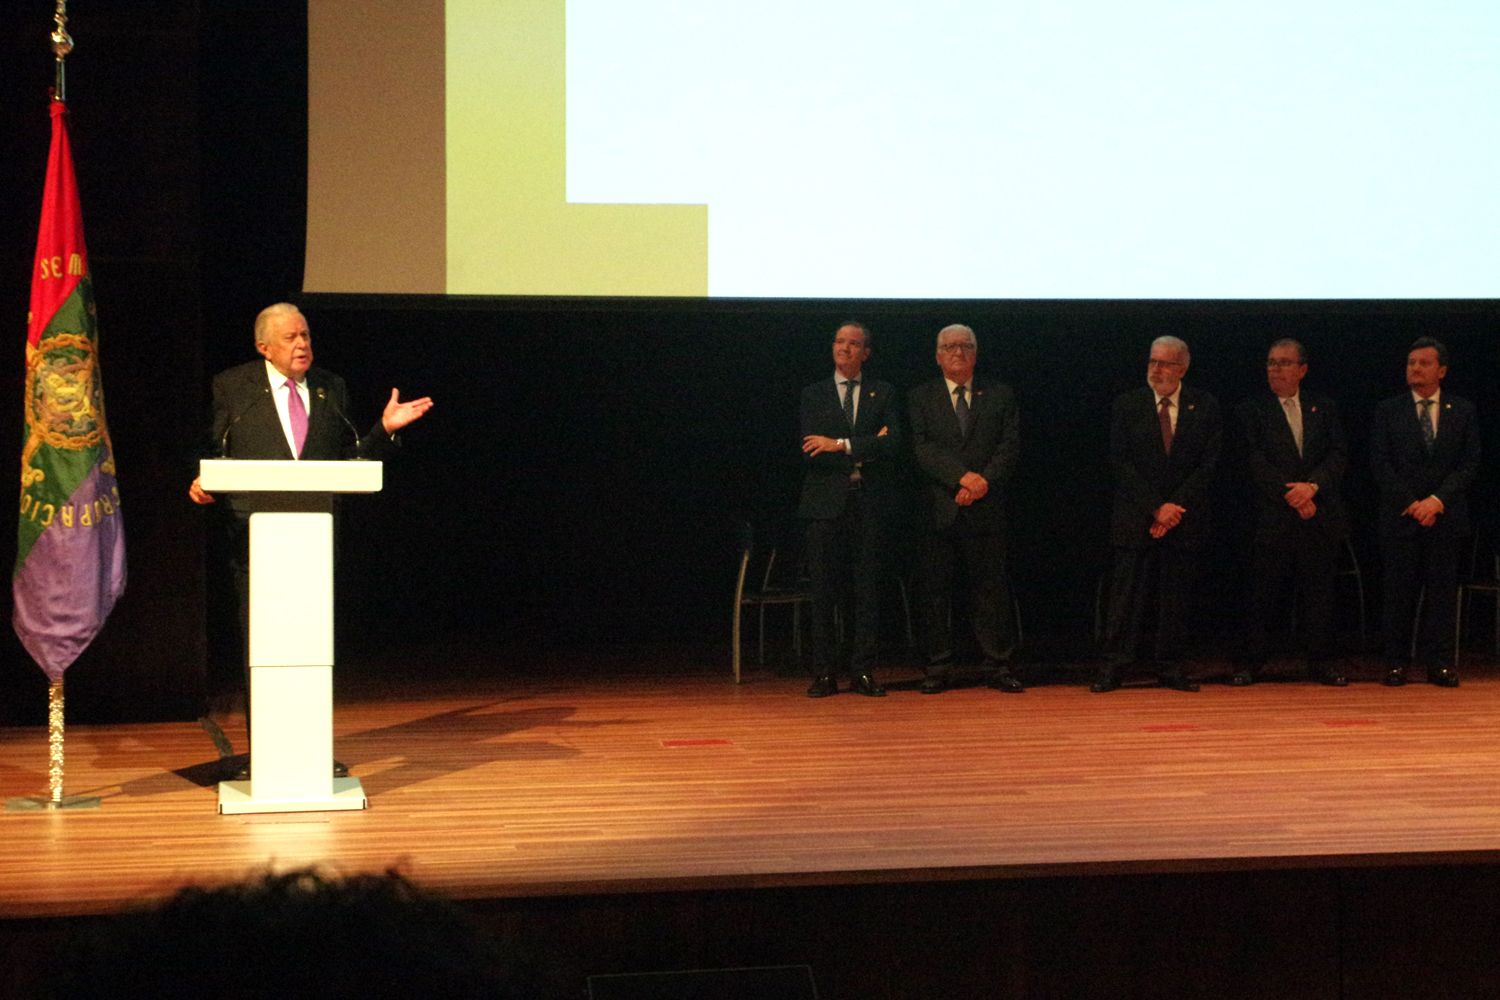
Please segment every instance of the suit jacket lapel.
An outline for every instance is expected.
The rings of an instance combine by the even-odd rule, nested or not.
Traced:
[[[873,390],[869,381],[862,376],[860,380],[860,387],[854,432],[864,434],[870,434],[872,415],[878,412],[879,400],[878,390]]]
[[[250,373],[248,381],[253,393],[264,394],[270,397],[260,405],[264,412],[256,416],[262,432],[271,441],[275,442],[274,449],[279,452],[278,458],[290,460],[294,457],[282,426],[275,398],[275,387],[271,382],[264,364],[260,362]]]
[[[1318,407],[1304,396],[1300,401],[1302,418],[1303,438],[1302,457],[1314,454],[1317,441],[1323,432],[1322,414]]]
[[[1268,418],[1272,423],[1273,433],[1277,435],[1283,447],[1293,459],[1299,457],[1294,434],[1287,416],[1287,412],[1281,398],[1273,393],[1268,403]],[[1308,413],[1305,399],[1298,402],[1302,414],[1304,445],[1305,452],[1309,431]]]

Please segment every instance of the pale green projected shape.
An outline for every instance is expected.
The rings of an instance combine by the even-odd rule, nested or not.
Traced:
[[[576,205],[565,202],[565,0],[446,0],[447,290],[449,294],[706,296],[708,284],[707,205]]]

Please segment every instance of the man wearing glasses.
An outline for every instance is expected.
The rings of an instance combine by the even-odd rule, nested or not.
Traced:
[[[928,645],[928,667],[920,691],[936,695],[947,687],[956,657],[951,625],[951,597],[956,564],[963,564],[972,628],[990,686],[1008,694],[1025,690],[1010,668],[1017,640],[1006,568],[1006,506],[1008,485],[1019,456],[1018,410],[1010,387],[974,377],[978,343],[971,328],[955,323],[938,332],[935,358],[943,376],[916,387],[909,395],[910,429],[921,483],[923,536],[921,562],[921,586],[924,629]]]
[[[1270,346],[1266,363],[1267,391],[1242,402],[1235,412],[1245,435],[1256,513],[1251,561],[1252,599],[1244,649],[1232,683],[1243,686],[1254,683],[1267,655],[1269,629],[1275,621],[1287,621],[1286,598],[1300,599],[1300,615],[1306,635],[1308,674],[1313,681],[1343,687],[1348,681],[1334,666],[1333,595],[1339,548],[1348,534],[1348,520],[1339,491],[1347,460],[1344,432],[1335,406],[1331,399],[1301,389],[1308,369],[1304,347],[1294,339],[1280,339]]]
[[[1211,394],[1182,385],[1191,360],[1187,343],[1175,337],[1161,336],[1151,343],[1146,386],[1120,395],[1113,403],[1110,442],[1114,487],[1111,534],[1114,557],[1102,653],[1105,661],[1091,689],[1098,694],[1119,688],[1121,672],[1136,661],[1145,613],[1154,604],[1157,616],[1152,659],[1162,685],[1182,692],[1199,690],[1183,671],[1184,631],[1198,553],[1210,530],[1209,490],[1220,452],[1222,432],[1218,403]]]

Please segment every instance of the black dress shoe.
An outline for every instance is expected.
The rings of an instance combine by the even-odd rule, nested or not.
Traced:
[[[1311,659],[1307,661],[1306,666],[1308,676],[1311,681],[1327,686],[1342,687],[1349,685],[1348,679],[1337,667],[1336,660],[1326,659]]]
[[[1397,667],[1393,667],[1388,670],[1382,682],[1386,686],[1401,686],[1405,684],[1405,672],[1403,668]]]
[[[1163,687],[1183,692],[1196,692],[1200,690],[1199,685],[1191,681],[1181,674],[1164,674],[1160,678],[1160,683]]]
[[[1090,686],[1089,690],[1093,693],[1105,693],[1116,690],[1120,687],[1120,682],[1117,676],[1109,674],[1105,674],[1099,676]]]
[[[1243,668],[1235,671],[1231,679],[1232,686],[1249,686],[1254,684],[1258,680],[1255,672],[1249,669]]]
[[[993,689],[1006,693],[1022,693],[1025,689],[1021,681],[1008,671],[1001,671],[990,680],[988,686]]]
[[[334,778],[345,778],[349,776],[349,771],[348,766],[336,759],[333,762],[333,768],[332,773]]]
[[[251,777],[250,765],[248,763],[239,767],[233,771],[228,780],[237,781],[248,781]]]
[[[875,682],[871,674],[860,674],[855,676],[851,689],[855,693],[869,697],[882,697],[886,696],[886,690]]]
[[[816,678],[805,692],[809,698],[821,698],[836,694],[838,690],[836,682],[831,675],[823,675]]]
[[[921,682],[919,689],[920,693],[925,694],[935,694],[943,692],[947,688],[946,678],[939,676],[926,676]]]
[[[1443,687],[1454,688],[1459,686],[1459,677],[1455,672],[1447,668],[1440,668],[1433,670],[1429,670],[1427,676],[1429,683]]]

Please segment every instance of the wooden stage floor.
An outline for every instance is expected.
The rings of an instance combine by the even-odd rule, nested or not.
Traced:
[[[803,680],[752,673],[742,687],[706,659],[701,669],[664,674],[543,676],[517,669],[508,676],[339,692],[336,752],[362,780],[371,804],[367,812],[236,817],[216,814],[214,745],[193,722],[68,728],[67,791],[103,797],[99,810],[0,815],[0,918],[100,914],[169,894],[182,884],[232,880],[257,870],[317,864],[345,873],[397,867],[420,883],[468,899],[1069,875],[1496,862],[1500,857],[1500,681],[1489,662],[1454,691],[1415,682],[1399,690],[1364,681],[1342,690],[1275,681],[1244,690],[1207,682],[1196,696],[1146,686],[1095,696],[1077,683],[1042,685],[1016,697],[975,686],[922,697],[912,671],[888,672],[889,698],[806,699]],[[0,729],[0,794],[19,797],[44,791],[47,753],[44,729]]]

